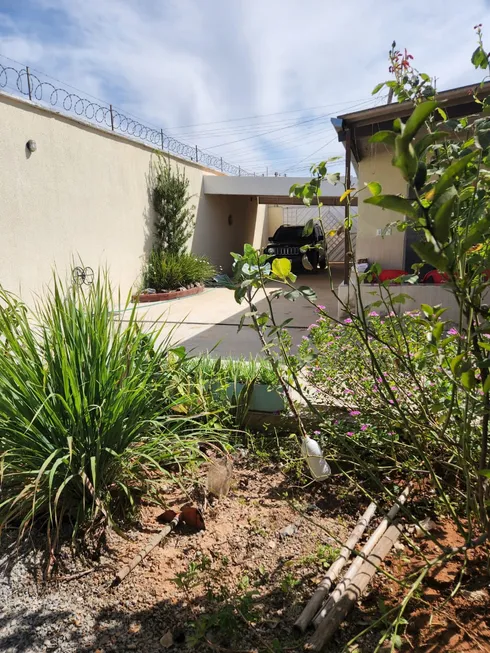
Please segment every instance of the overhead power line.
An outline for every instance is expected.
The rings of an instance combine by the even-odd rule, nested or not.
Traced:
[[[335,112],[327,113],[317,117],[311,118],[294,123],[293,125],[282,127],[264,132],[251,136],[246,137],[232,141],[209,146],[208,150],[211,150],[218,147],[222,147],[253,138],[259,138],[266,135],[287,129],[300,125],[308,123],[328,117],[332,115],[335,115],[336,111]],[[347,107],[347,109],[354,108],[364,105],[368,103],[368,101],[363,102],[363,103]]]
[[[307,112],[334,106],[340,106],[354,102],[372,101],[372,98],[360,98],[362,99],[345,101],[324,105],[320,105],[313,107],[305,108],[301,108],[290,110],[264,114],[260,114],[238,118],[232,118],[219,121],[214,121],[181,126],[167,127],[168,131],[193,127],[213,125],[245,120],[251,120],[260,118],[301,112],[305,113]]]

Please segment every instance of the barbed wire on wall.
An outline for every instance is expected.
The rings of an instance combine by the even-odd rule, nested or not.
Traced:
[[[224,160],[220,157],[201,150],[196,146],[187,145],[168,135],[164,131],[144,125],[135,118],[123,114],[111,104],[107,105],[80,96],[73,92],[42,79],[35,74],[27,67],[19,69],[12,66],[6,66],[0,63],[0,88],[7,88],[22,95],[31,101],[52,106],[67,114],[73,114],[79,118],[90,123],[95,123],[110,131],[125,134],[132,138],[148,143],[161,150],[231,175],[242,176],[250,176],[254,174]]]

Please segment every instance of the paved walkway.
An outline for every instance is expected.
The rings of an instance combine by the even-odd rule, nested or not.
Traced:
[[[207,289],[201,294],[178,300],[140,305],[137,310],[141,321],[148,328],[157,323],[164,323],[163,336],[171,333],[172,343],[182,344],[195,354],[210,352],[215,356],[236,357],[260,354],[261,346],[255,330],[245,327],[239,333],[237,330],[241,316],[248,311],[247,306],[236,304],[233,291],[223,288]],[[273,303],[276,321],[280,323],[289,318],[294,318],[289,326],[294,346],[299,344],[308,327],[316,318],[314,310],[304,298],[291,302],[281,297]],[[321,272],[316,275],[304,274],[299,276],[296,285],[304,285],[312,287],[317,294],[319,304],[325,305],[328,312],[337,316],[337,302],[331,291],[327,274]],[[268,309],[265,295],[257,304],[259,311]],[[336,271],[334,275],[334,284],[336,288],[341,281],[341,273]],[[278,287],[275,283],[267,286],[267,294],[272,293]]]

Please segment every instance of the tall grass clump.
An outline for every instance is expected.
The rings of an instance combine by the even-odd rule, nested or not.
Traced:
[[[0,528],[12,522],[20,526],[21,535],[35,519],[47,524],[49,533],[57,532],[63,516],[70,519],[76,532],[80,526],[111,523],[126,510],[149,477],[159,477],[165,462],[179,462],[198,450],[194,426],[171,420],[171,382],[180,356],[172,354],[168,339],[163,337],[160,329],[145,333],[138,324],[136,310],[126,303],[124,312],[115,312],[112,289],[106,275],[100,272],[90,287],[68,287],[55,274],[51,288],[31,311],[8,291],[0,289]]]

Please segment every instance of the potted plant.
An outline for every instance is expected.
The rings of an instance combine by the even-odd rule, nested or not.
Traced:
[[[270,363],[264,359],[259,358],[247,360],[241,359],[223,362],[223,377],[229,380],[226,390],[227,397],[233,402],[233,397],[243,399],[248,396],[248,411],[276,413],[284,410],[284,397],[279,391],[279,383]]]

